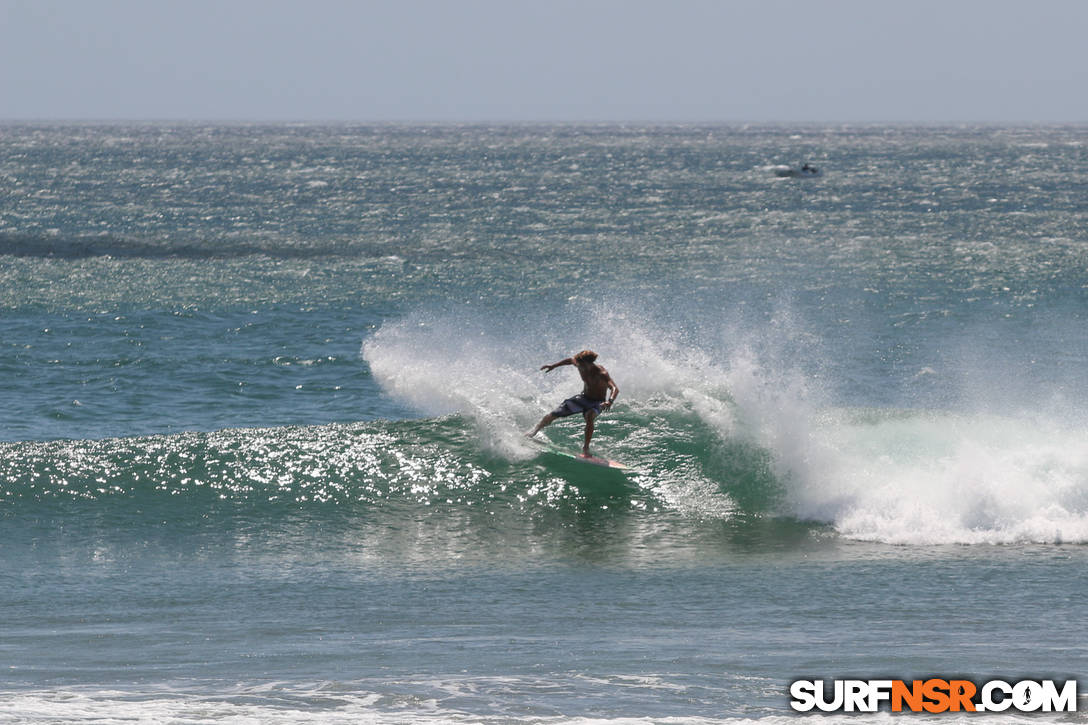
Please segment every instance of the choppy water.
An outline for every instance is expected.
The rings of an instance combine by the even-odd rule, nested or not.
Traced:
[[[1088,506],[1088,350],[1083,325],[1088,306],[1088,130],[1082,127],[191,126],[0,126],[0,462],[0,720],[111,722],[127,717],[185,722],[405,721],[538,722],[646,718],[791,720],[786,686],[810,676],[1083,676]],[[622,389],[619,404],[599,420],[596,449],[635,468],[627,477],[539,453],[519,433],[580,386],[571,369],[537,370],[585,346],[595,349]],[[776,178],[772,166],[808,162],[824,170],[819,178]],[[547,430],[552,441],[576,449],[581,427],[570,419]]]

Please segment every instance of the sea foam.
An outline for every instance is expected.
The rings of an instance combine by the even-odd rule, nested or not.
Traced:
[[[797,477],[791,490],[791,507],[798,516],[831,522],[843,535],[853,538],[897,544],[959,544],[1037,542],[1056,543],[1088,543],[1088,430],[1076,425],[1023,417],[924,411],[840,411],[812,432],[815,444],[826,452],[825,467]]]

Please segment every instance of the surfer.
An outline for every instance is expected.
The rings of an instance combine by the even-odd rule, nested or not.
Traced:
[[[595,418],[604,410],[609,410],[619,394],[619,389],[605,368],[596,364],[597,354],[589,350],[583,350],[575,355],[564,359],[554,364],[541,366],[541,370],[548,372],[560,366],[571,365],[576,366],[584,383],[583,392],[566,400],[557,408],[542,418],[535,428],[525,435],[531,437],[558,418],[582,413],[586,423],[583,450],[583,456],[590,457],[589,445],[593,435]]]

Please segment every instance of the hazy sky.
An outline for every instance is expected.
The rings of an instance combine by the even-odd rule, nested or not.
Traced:
[[[719,0],[392,0],[385,2],[327,0],[0,0],[0,119],[400,120],[903,121],[1088,121],[1088,0]]]

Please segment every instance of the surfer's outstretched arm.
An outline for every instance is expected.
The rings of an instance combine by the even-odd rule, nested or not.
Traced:
[[[540,369],[546,372],[549,372],[554,369],[561,366],[568,365],[575,365],[573,358],[568,357],[554,364],[548,365],[543,365]]]

